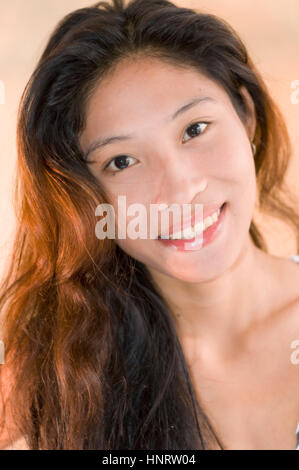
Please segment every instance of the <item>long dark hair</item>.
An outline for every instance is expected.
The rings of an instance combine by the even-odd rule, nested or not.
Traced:
[[[95,207],[107,200],[104,190],[88,169],[79,141],[80,134],[84,128],[86,103],[93,90],[121,59],[140,55],[157,58],[182,67],[193,67],[220,84],[228,94],[241,119],[245,122],[246,110],[239,87],[244,85],[254,100],[257,124],[254,142],[256,146],[255,163],[260,208],[275,214],[294,227],[299,250],[299,216],[285,196],[288,192],[284,184],[284,178],[291,152],[289,139],[284,120],[236,32],[224,21],[213,15],[179,7],[166,0],[134,0],[126,5],[120,0],[112,0],[72,12],[61,21],[53,33],[22,96],[18,122],[18,167],[15,204],[18,222],[11,260],[2,283],[0,303],[3,318],[2,333],[7,361],[0,369],[2,377],[6,366],[12,371],[11,392],[6,403],[30,449],[201,449],[223,447],[194,389],[183,351],[175,330],[171,310],[154,285],[145,266],[128,255],[111,240],[98,240],[91,228],[96,226]],[[250,234],[255,245],[267,251],[266,243],[256,224],[252,220]]]

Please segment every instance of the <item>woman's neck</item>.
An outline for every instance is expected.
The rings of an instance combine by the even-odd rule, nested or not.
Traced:
[[[273,303],[273,292],[277,287],[277,281],[273,272],[273,257],[256,247],[250,238],[245,248],[232,266],[219,276],[206,282],[195,283],[185,282],[151,269],[149,271],[160,292],[171,309],[179,338],[191,350],[196,345],[197,355],[200,348],[202,356],[210,355],[229,354],[252,330],[257,325],[270,314]]]

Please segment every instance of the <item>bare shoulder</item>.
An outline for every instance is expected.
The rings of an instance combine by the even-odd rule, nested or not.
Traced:
[[[289,314],[298,312],[299,304],[299,262],[295,262],[289,258],[285,259],[280,258],[276,258],[276,263],[275,267],[276,275],[275,292],[273,292],[273,297],[277,302],[277,306],[281,307],[281,311]]]
[[[289,259],[286,269],[289,269],[287,278],[288,282],[289,289],[286,289],[289,294],[289,301],[288,305],[294,315],[299,314],[299,262],[296,262]],[[298,324],[299,327],[299,321]],[[299,261],[299,257],[298,260]]]
[[[293,350],[293,346],[299,339],[299,264],[288,258],[282,258],[270,256],[270,264],[271,280],[269,283],[270,289],[266,290],[269,299],[268,312],[257,331],[257,335],[253,336],[254,340],[253,344],[256,348],[257,344],[263,345],[268,344],[271,351],[271,355],[277,364],[281,364],[281,366],[284,370],[288,370],[298,383],[298,393],[299,391],[299,365],[295,369],[290,359]]]
[[[296,263],[290,259],[282,259],[278,264],[276,290],[274,298],[277,303],[276,308],[274,305],[274,316],[272,317],[274,330],[275,343],[283,358],[288,358],[288,369],[291,375],[298,384],[298,393],[299,391],[299,359],[297,367],[294,367],[295,364],[293,360],[295,353],[294,348],[299,352],[299,263]]]

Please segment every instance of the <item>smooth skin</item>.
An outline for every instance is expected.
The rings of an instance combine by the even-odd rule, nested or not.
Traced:
[[[117,215],[117,195],[126,195],[127,206],[141,202],[147,209],[150,203],[209,204],[227,202],[226,214],[222,230],[216,240],[197,251],[183,252],[166,248],[161,242],[150,239],[115,239],[124,251],[146,265],[157,287],[172,309],[173,316],[199,399],[226,449],[296,449],[296,426],[299,419],[299,366],[291,362],[291,343],[299,337],[299,266],[292,261],[265,253],[254,245],[249,235],[249,228],[256,209],[256,182],[254,162],[251,145],[256,125],[253,101],[245,88],[241,90],[245,99],[248,113],[246,124],[241,121],[228,96],[222,87],[195,69],[167,64],[157,59],[139,56],[133,60],[125,59],[98,86],[90,97],[86,111],[86,127],[80,138],[83,151],[94,148],[88,155],[88,165],[90,170],[102,184]],[[104,147],[95,147],[100,138],[134,133],[131,139],[115,141]],[[214,98],[200,102],[171,119],[177,110],[196,97]],[[126,168],[119,170],[111,160],[118,155],[128,156]],[[202,132],[192,138],[188,128],[196,122],[201,123]]]
[[[99,138],[124,134],[135,134],[130,140],[116,141],[103,148],[99,148],[88,154],[90,171],[101,181],[117,214],[117,194],[126,195],[127,205],[138,202],[149,208],[149,203],[202,203],[227,202],[226,218],[221,233],[215,241],[195,252],[181,252],[164,247],[162,243],[151,239],[115,239],[123,250],[146,265],[161,293],[171,306],[178,332],[190,369],[199,398],[227,449],[296,449],[296,426],[299,419],[299,365],[291,363],[291,342],[299,338],[299,266],[292,261],[265,253],[254,245],[249,235],[249,227],[255,211],[257,198],[254,161],[250,142],[254,137],[256,122],[253,102],[246,88],[242,89],[248,111],[246,125],[243,124],[224,89],[216,83],[194,69],[178,67],[152,58],[140,57],[132,61],[125,59],[96,89],[87,106],[87,125],[81,137],[81,145],[86,152]],[[212,97],[215,101],[203,101],[181,113],[173,120],[169,119],[177,109],[194,98],[199,97]],[[209,122],[208,126],[202,125],[202,132],[193,138],[186,130],[193,122]],[[119,170],[114,159],[118,155],[128,156],[124,169]]]

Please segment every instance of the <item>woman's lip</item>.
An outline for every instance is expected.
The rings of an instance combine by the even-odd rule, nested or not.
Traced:
[[[203,217],[201,217],[201,212],[200,210],[196,220],[196,216],[195,212],[186,222],[184,219],[182,224],[177,226],[170,225],[169,229],[169,233],[164,234],[159,234],[157,238],[163,237],[168,237],[172,235],[174,233],[188,229],[199,223],[222,207],[227,202],[221,202],[223,203],[218,203],[211,205],[204,206],[203,211]]]
[[[173,239],[159,239],[158,241],[166,247],[173,247],[178,251],[187,252],[194,251],[198,251],[207,245],[211,243],[221,234],[223,230],[224,220],[226,216],[226,212],[227,204],[225,203],[218,219],[218,220],[209,227],[201,234],[191,239]]]

